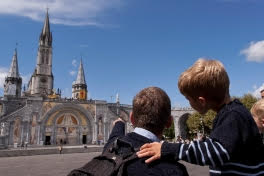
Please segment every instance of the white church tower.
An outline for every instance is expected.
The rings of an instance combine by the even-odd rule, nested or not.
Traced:
[[[86,100],[87,98],[87,87],[85,79],[84,71],[82,61],[81,59],[76,81],[73,82],[72,87],[72,97],[73,99],[77,99]]]
[[[21,91],[22,79],[19,74],[18,66],[17,55],[17,50],[16,48],[12,59],[12,60],[9,72],[6,78],[5,77],[4,90],[4,96],[7,97],[14,97],[16,98],[21,97]]]
[[[53,80],[54,80],[52,72],[52,34],[50,30],[49,17],[48,11],[47,11],[45,20],[44,24],[39,40],[39,45],[37,57],[37,64],[34,72],[31,78],[28,86],[28,90],[29,94],[34,95],[48,95],[52,93],[53,85]]]

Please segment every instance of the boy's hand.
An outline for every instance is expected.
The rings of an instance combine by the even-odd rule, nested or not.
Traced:
[[[161,145],[163,144],[156,142],[152,143],[142,145],[139,152],[137,152],[137,156],[140,158],[150,156],[150,158],[146,160],[145,159],[145,163],[149,163],[158,159],[160,159],[161,155]]]
[[[124,123],[124,119],[123,121],[121,118],[116,119],[114,122],[113,120],[113,125],[114,125],[118,122],[120,121]]]

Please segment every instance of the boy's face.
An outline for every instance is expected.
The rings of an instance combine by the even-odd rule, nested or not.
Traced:
[[[253,116],[254,119],[260,132],[260,133],[264,133],[264,117],[260,118],[256,117]]]
[[[207,106],[207,104],[205,98],[201,97],[195,98],[193,98],[189,96],[185,96],[186,98],[189,102],[192,108],[199,112],[199,113],[204,114],[210,109]]]

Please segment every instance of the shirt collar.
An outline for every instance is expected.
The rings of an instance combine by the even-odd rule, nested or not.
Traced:
[[[134,132],[151,140],[154,142],[160,142],[160,140],[156,135],[151,132],[147,130],[142,128],[136,127],[133,132]]]

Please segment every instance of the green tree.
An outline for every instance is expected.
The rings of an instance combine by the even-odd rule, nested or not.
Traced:
[[[199,114],[201,113],[196,112],[190,115],[186,122],[188,133],[188,138],[192,139],[192,138],[196,136],[198,132],[204,133],[205,135],[209,135],[211,131],[214,118],[216,114],[214,111],[210,110],[205,114],[203,115]]]
[[[170,128],[165,128],[165,129],[163,133],[164,136],[168,139],[174,139],[175,137],[174,123],[172,120],[172,124]]]
[[[212,127],[213,121],[216,115],[216,112],[209,110],[206,114],[202,115],[197,112],[194,113],[189,116],[186,122],[186,124],[188,129],[187,134],[189,134],[188,138],[193,138],[197,133],[198,132],[204,132],[204,134],[209,135],[212,129]],[[235,98],[240,100],[249,111],[253,105],[258,99],[256,98],[251,94],[246,94],[241,97],[232,97],[232,99],[236,99]]]
[[[242,102],[240,103],[243,103],[246,108],[250,111],[251,107],[252,109],[253,104],[257,102],[258,99],[251,94],[247,94],[243,95],[241,98],[237,98]]]

